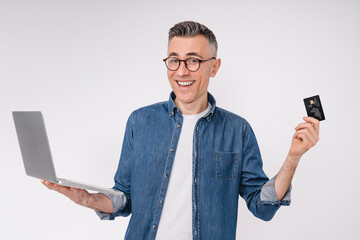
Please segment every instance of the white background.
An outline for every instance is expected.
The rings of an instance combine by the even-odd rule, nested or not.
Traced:
[[[100,221],[93,211],[76,205],[66,198],[45,188],[37,179],[27,177],[24,170],[11,113],[15,110],[41,110],[44,115],[58,176],[111,187],[118,162],[126,120],[129,114],[137,108],[167,99],[170,91],[163,59],[166,55],[168,29],[179,21],[190,20],[198,21],[209,27],[217,37],[222,65],[216,77],[211,80],[209,90],[216,98],[218,105],[244,117],[250,122],[256,134],[262,153],[265,171],[270,177],[276,174],[286,156],[295,127],[306,114],[302,98],[320,94],[327,120],[321,122],[320,140],[316,146],[304,155],[293,181],[292,206],[281,208],[271,222],[263,222],[252,216],[240,198],[237,239],[360,239],[359,218],[360,108],[360,0],[251,1],[112,1],[0,0],[0,174],[1,194],[0,239],[123,239],[129,218],[118,218],[114,221]]]

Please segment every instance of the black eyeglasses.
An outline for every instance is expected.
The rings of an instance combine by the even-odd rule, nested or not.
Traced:
[[[163,60],[167,68],[171,71],[175,71],[179,69],[181,62],[184,62],[185,66],[189,71],[193,72],[197,71],[200,67],[200,63],[215,59],[217,58],[213,57],[212,58],[203,60],[195,58],[189,58],[184,60],[180,60],[177,58],[173,57],[169,57],[164,59]]]

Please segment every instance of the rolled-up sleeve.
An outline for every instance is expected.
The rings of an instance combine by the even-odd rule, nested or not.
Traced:
[[[275,182],[276,176],[275,176],[266,183],[264,185],[261,190],[260,197],[261,202],[265,204],[274,204],[286,206],[290,205],[291,201],[291,192],[292,186],[289,187],[285,195],[281,201],[280,202],[277,198],[277,195],[275,189]]]
[[[283,205],[290,205],[290,187],[282,201],[277,200],[276,192],[274,187],[275,177],[269,180],[263,170],[263,164],[258,144],[254,133],[250,125],[246,122],[243,129],[242,171],[242,173],[239,192],[241,197],[245,200],[248,208],[255,216],[265,221],[268,221],[272,219],[278,209]]]
[[[112,214],[101,212],[95,212],[102,220],[112,220],[118,216],[128,216],[131,212],[130,188],[131,182],[131,163],[132,157],[133,127],[133,114],[131,114],[127,122],[123,143],[122,148],[121,154],[117,170],[114,178],[115,182],[113,189],[122,193],[121,195],[103,194],[111,200],[114,210]]]
[[[95,211],[101,220],[114,220],[114,217],[115,219],[117,213],[123,209],[126,205],[127,203],[127,199],[125,195],[125,194],[122,193],[121,195],[116,195],[101,193],[102,194],[106,196],[110,199],[113,206],[113,213],[107,213],[103,212]]]

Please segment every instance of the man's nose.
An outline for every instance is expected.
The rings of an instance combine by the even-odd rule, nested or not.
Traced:
[[[180,65],[177,71],[177,75],[181,76],[188,75],[189,73],[189,71],[186,67],[186,63],[182,61],[181,60]]]

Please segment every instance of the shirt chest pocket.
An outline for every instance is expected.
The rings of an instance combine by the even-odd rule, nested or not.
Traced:
[[[235,152],[216,152],[216,176],[221,179],[224,180],[229,180],[234,179],[237,177],[238,173],[238,159],[239,153]]]

